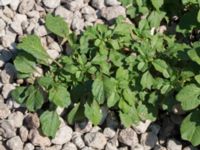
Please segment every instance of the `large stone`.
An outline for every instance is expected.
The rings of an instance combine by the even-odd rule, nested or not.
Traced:
[[[117,0],[105,0],[105,4],[108,6],[114,6],[122,4]]]
[[[104,2],[104,0],[92,0],[91,3],[92,6],[97,9],[101,9],[101,8],[105,7]]]
[[[3,103],[0,103],[0,119],[4,119],[8,117],[10,115],[10,111],[7,105]]]
[[[5,6],[11,3],[13,1],[11,0],[0,0],[0,6]]]
[[[55,144],[61,145],[70,141],[72,137],[73,130],[68,126],[65,125],[65,126],[60,127],[58,131],[56,133],[55,138],[52,139],[52,143]]]
[[[141,136],[141,142],[140,140],[141,144],[145,147],[145,150],[149,150],[153,148],[156,144],[158,140],[158,139],[157,135],[152,132],[145,132],[147,133],[143,133]]]
[[[84,1],[82,0],[68,0],[67,2],[66,0],[67,8],[72,11],[77,11],[81,9],[84,5]]]
[[[33,9],[35,4],[35,0],[22,0],[22,1],[19,6],[19,9],[18,9],[21,14],[25,14]]]
[[[111,7],[106,7],[102,8],[100,13],[102,17],[106,19],[107,21],[111,21],[119,16],[124,16],[125,18],[126,14],[126,11],[124,7],[120,6],[113,6]]]
[[[167,142],[167,150],[182,150],[182,146],[181,143],[173,139],[169,139]]]
[[[25,121],[26,126],[30,129],[32,129],[39,128],[40,124],[40,121],[38,116],[35,112],[34,114],[30,114],[26,116]]]
[[[100,149],[104,149],[104,148],[106,144],[107,140],[103,134],[99,132],[94,132],[92,133],[87,133],[84,137],[84,139],[87,145],[94,148]]]
[[[22,141],[25,142],[27,141],[28,137],[28,129],[26,127],[22,126],[19,131],[19,135],[20,135]]]
[[[119,133],[119,137],[118,138],[120,142],[128,146],[132,146],[138,144],[138,138],[136,133],[133,129],[129,128],[128,128],[121,130],[121,132]]]
[[[62,6],[58,6],[60,7],[56,8],[55,13],[55,15],[62,16],[60,17],[64,18],[64,20],[68,23],[69,27],[70,27],[73,17],[73,12],[70,11]]]
[[[7,138],[11,138],[15,136],[16,134],[15,129],[7,120],[3,120],[5,121],[1,122],[0,126],[1,128],[0,129],[0,133],[3,137],[9,139]]]
[[[61,1],[59,0],[42,0],[45,6],[49,8],[53,9],[59,6]]]
[[[8,147],[9,148],[11,149],[9,150],[22,150],[23,148],[23,143],[20,138],[19,136],[16,136],[12,138],[7,141],[6,144]]]
[[[73,143],[69,142],[67,143],[63,146],[62,150],[77,150],[77,148]]]
[[[4,68],[2,72],[1,73],[1,79],[2,83],[7,84],[12,83],[16,76],[16,71],[14,66],[12,65],[14,64],[8,63],[7,63]]]
[[[18,112],[15,112],[10,115],[9,114],[8,120],[13,127],[20,128],[22,126],[24,117],[23,113],[20,112],[20,111],[16,111]]]
[[[143,122],[142,121],[138,123],[140,124],[134,125],[131,126],[134,128],[134,129],[138,134],[145,133],[151,122],[150,120],[147,120]]]

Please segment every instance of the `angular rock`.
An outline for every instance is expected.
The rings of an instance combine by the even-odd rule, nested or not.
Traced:
[[[122,4],[117,0],[105,0],[105,4],[108,6],[116,6]]]
[[[138,144],[138,138],[136,133],[133,129],[129,128],[127,128],[122,130],[121,130],[119,134],[119,137],[118,138],[120,142],[128,146],[132,146]]]
[[[76,132],[73,133],[72,142],[80,149],[81,149],[85,147],[85,144],[80,134]]]
[[[2,83],[6,84],[11,83],[12,83],[14,79],[16,76],[16,71],[14,66],[12,65],[14,64],[8,63],[7,63],[4,68],[4,69],[1,73],[1,75],[0,73]]]
[[[73,143],[69,142],[67,143],[63,146],[62,150],[77,150],[77,148]]]
[[[128,150],[128,147],[121,147],[117,150]]]
[[[59,0],[42,0],[43,4],[47,7],[53,9],[59,6],[61,1]]]
[[[1,41],[3,46],[6,48],[14,49],[15,47],[16,42],[15,44],[15,42],[17,34],[12,31],[10,30],[12,29],[6,28],[6,31],[5,36],[2,37],[2,41]]]
[[[97,9],[102,9],[104,6],[105,8],[104,1],[105,0],[92,0],[91,3],[92,6]]]
[[[13,127],[20,128],[22,126],[24,117],[23,113],[20,112],[20,111],[16,111],[18,112],[15,112],[10,115],[9,114],[8,120]]]
[[[26,14],[28,12],[32,10],[35,4],[35,1],[33,0],[22,0],[22,2],[20,3],[18,11],[22,14]]]
[[[70,0],[66,1],[67,8],[71,11],[77,11],[83,7],[84,5],[84,0]]]
[[[20,3],[20,0],[12,0],[12,3],[10,3],[10,6],[12,10],[16,11]]]
[[[126,14],[126,11],[124,7],[120,6],[113,6],[111,7],[106,7],[102,8],[100,13],[102,17],[106,19],[107,21],[111,21],[119,16],[124,16],[125,18]]]
[[[1,143],[0,146],[0,150],[6,150],[6,149]]]
[[[158,139],[157,135],[152,132],[146,132],[147,133],[143,133],[141,136],[141,141],[140,141],[143,146],[144,146],[146,150],[149,150],[153,148],[156,144],[158,140]]]
[[[142,121],[138,123],[140,124],[136,125],[132,125],[132,126],[136,132],[136,133],[141,134],[141,133],[145,133],[151,122],[150,120],[147,120],[143,122]]]
[[[4,119],[8,117],[10,114],[11,113],[10,110],[6,104],[2,103],[0,103],[0,119]]]
[[[12,84],[4,84],[2,91],[2,94],[5,99],[6,99],[10,96],[10,92],[15,89],[15,86]]]
[[[106,145],[105,150],[117,150],[117,147],[108,142]]]
[[[85,20],[89,22],[95,22],[97,18],[97,16],[96,12],[93,8],[89,6],[84,6],[86,7],[82,8],[81,13],[82,13]]]
[[[52,142],[53,144],[62,145],[65,143],[69,142],[71,140],[73,131],[72,130],[69,126],[63,126],[60,128],[59,129],[56,133],[55,138],[52,139]]]
[[[1,126],[0,131],[0,135],[1,135],[5,138],[11,138],[15,136],[16,135],[15,128],[6,120],[2,122],[1,121],[0,128]]]
[[[0,0],[0,6],[5,6],[11,3],[13,1],[11,0]]]
[[[103,149],[104,149],[104,148],[106,144],[107,140],[103,134],[99,132],[95,132],[91,133],[87,133],[84,137],[84,140],[88,146],[93,147],[91,148]]]
[[[43,24],[42,26],[38,25],[37,25],[34,30],[34,33],[40,37],[46,36],[48,33],[45,26]]]
[[[75,131],[82,133],[86,133],[90,131],[92,128],[92,123],[89,121],[81,121],[83,122],[75,123]]]
[[[154,150],[168,150],[166,148],[160,145],[156,145],[153,149]]]
[[[116,133],[115,132],[113,129],[107,127],[107,128],[104,129],[103,133],[105,136],[105,137],[110,139],[114,137]]]
[[[55,13],[55,15],[57,15],[63,18],[64,18],[64,20],[68,23],[69,27],[70,27],[73,17],[73,13],[67,9],[62,6],[58,6],[60,7],[56,8]]]
[[[19,136],[16,136],[12,138],[7,141],[6,144],[8,147],[9,148],[11,149],[9,150],[22,150],[23,148],[23,143],[20,138]]]
[[[54,145],[50,147],[46,147],[45,150],[61,150],[62,146],[63,145]]]
[[[42,146],[40,147],[50,146],[51,144],[51,142],[48,137],[44,137],[41,135],[40,134],[37,130],[38,129],[31,129],[29,133],[28,138],[32,143],[34,146]]]
[[[144,148],[141,144],[137,144],[133,146],[132,145],[131,150],[146,150],[145,147]]]
[[[5,6],[3,12],[6,17],[7,15],[7,17],[12,19],[14,15],[14,12],[7,6]]]
[[[80,150],[95,150],[97,149],[93,149],[95,148],[85,146],[85,147]]]
[[[72,24],[73,25],[71,25],[73,30],[80,31],[82,31],[84,27],[84,20],[83,20],[81,15],[80,12],[75,12],[73,17]]]
[[[21,138],[22,141],[25,142],[27,141],[28,137],[28,129],[26,127],[22,126],[19,130],[19,134]]]
[[[29,129],[35,129],[39,128],[40,124],[40,121],[38,116],[35,112],[34,114],[28,114],[25,119],[25,123]]]
[[[35,149],[33,145],[30,143],[26,143],[23,150],[34,150]]]
[[[157,135],[159,133],[160,129],[160,125],[153,123],[155,124],[151,124],[149,128],[150,131]]]
[[[182,146],[181,143],[173,139],[169,139],[167,142],[167,150],[182,150]]]

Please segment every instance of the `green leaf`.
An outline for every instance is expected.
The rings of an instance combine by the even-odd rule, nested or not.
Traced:
[[[134,105],[137,99],[136,98],[136,93],[135,93],[128,88],[126,88],[125,90],[124,88],[123,95],[124,99],[128,104],[132,106],[133,105]]]
[[[44,102],[44,98],[40,90],[35,88],[33,85],[30,85],[26,91],[27,96],[28,94],[26,101],[26,106],[28,109],[28,110],[33,112],[41,108]]]
[[[144,73],[142,77],[140,82],[144,90],[146,87],[147,89],[151,89],[152,84],[153,86],[154,79],[150,72],[148,71]]]
[[[24,53],[23,55],[19,54],[17,56],[14,61],[14,63],[16,70],[22,73],[26,73],[28,74],[33,73],[36,69],[36,65],[35,61],[31,56]]]
[[[45,24],[48,30],[57,35],[64,38],[68,38],[69,32],[69,28],[67,24],[64,20],[64,19],[59,16],[53,16],[50,14],[49,13],[46,17],[46,21],[45,19],[46,23]]]
[[[195,79],[199,85],[200,83],[200,74],[195,76]]]
[[[49,76],[43,76],[45,77],[41,77],[37,80],[39,85],[45,88],[45,89],[49,89],[54,83],[53,78]]]
[[[100,77],[99,77],[95,79],[92,85],[92,93],[94,97],[94,98],[99,104],[103,104],[105,100],[105,93],[103,81]]]
[[[192,112],[183,120],[183,121],[181,125],[181,130],[180,128],[181,134],[182,139],[187,140],[191,142],[193,146],[197,146],[200,145],[200,120],[199,118],[200,114],[200,110],[196,110]]]
[[[164,4],[164,0],[151,0],[152,5],[153,5],[156,10],[159,10],[162,5]]]
[[[192,60],[198,64],[200,65],[200,52],[198,48],[198,50],[196,49],[192,49],[194,50],[189,50],[188,53],[189,56],[191,60]]]
[[[197,20],[200,24],[200,11],[199,9],[197,16]]]
[[[49,91],[49,100],[58,106],[67,108],[70,104],[71,103],[70,96],[70,95],[67,90],[67,87],[62,86],[64,85],[55,84]]]
[[[102,112],[99,105],[96,101],[97,100],[93,100],[92,104],[85,103],[87,104],[83,105],[85,106],[85,110],[84,113],[86,117],[90,120],[91,120],[91,121],[95,126],[99,124],[102,118]]]
[[[133,121],[131,117],[129,115],[131,114],[127,114],[120,111],[119,113],[120,119],[123,125],[128,128],[129,127],[133,124]]]
[[[76,104],[75,104],[73,108],[68,114],[67,118],[67,122],[71,125],[73,125],[74,124],[77,117],[78,116],[76,116],[80,108],[79,105],[80,107],[80,103]]]
[[[194,84],[190,84],[188,85],[187,85],[181,89],[181,91],[176,95],[176,99],[180,102],[181,102],[181,105],[184,110],[191,110],[199,106],[200,102],[200,88]]]
[[[16,89],[14,89],[11,93],[12,98],[15,100],[17,101],[15,102],[18,102],[20,104],[24,103],[25,100],[27,96],[25,94],[26,87],[20,86],[22,87],[16,87]]]
[[[165,78],[169,78],[170,76],[168,71],[168,67],[167,63],[163,60],[159,59],[157,59],[152,62],[152,63],[154,67],[158,72],[162,73]]]
[[[60,122],[58,114],[54,111],[45,111],[40,117],[41,127],[42,131],[44,134],[44,135],[54,138],[59,127],[61,122]]]
[[[35,35],[29,35],[24,38],[23,38],[21,43],[19,44],[18,44],[17,48],[22,50],[35,57],[38,62],[46,65],[48,64],[48,59],[50,58],[46,51],[43,47],[42,45],[39,37]]]

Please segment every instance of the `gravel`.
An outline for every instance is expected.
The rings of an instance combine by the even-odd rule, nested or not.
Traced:
[[[179,138],[175,140],[174,137],[177,137],[176,127],[181,123],[182,119],[176,115],[166,116],[159,122],[152,122],[148,120],[131,126],[131,128],[124,128],[119,124],[118,116],[112,111],[108,111],[108,107],[101,107],[103,115],[103,118],[100,126],[92,126],[92,123],[85,120],[81,122],[76,122],[74,126],[69,126],[64,121],[57,132],[55,138],[51,139],[43,135],[40,130],[40,124],[38,114],[29,112],[21,105],[16,102],[11,98],[10,93],[19,83],[23,83],[25,81],[16,81],[16,71],[13,65],[12,60],[17,52],[16,45],[25,35],[34,33],[41,37],[42,43],[49,54],[54,59],[59,58],[62,49],[57,41],[58,39],[51,37],[45,27],[45,18],[46,14],[51,13],[63,17],[71,29],[73,31],[77,34],[81,33],[88,26],[92,26],[98,23],[112,23],[115,18],[119,16],[123,16],[126,17],[126,8],[124,8],[118,0],[0,0],[0,91],[0,150],[4,150],[8,149],[13,150],[93,150],[101,149],[110,150],[147,150],[151,149],[156,150],[198,150],[191,146],[179,141]],[[181,110],[179,105],[173,107],[174,114],[183,114],[183,111]],[[37,69],[39,73],[35,73],[34,76],[40,76],[44,72],[39,66]],[[164,26],[159,28],[160,32],[164,32],[165,28]],[[59,114],[63,114],[64,110],[58,108]]]

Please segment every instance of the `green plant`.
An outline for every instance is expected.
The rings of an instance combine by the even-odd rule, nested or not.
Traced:
[[[146,19],[139,19],[136,25],[126,23],[123,18],[119,17],[114,25],[110,26],[100,24],[86,28],[83,34],[77,36],[69,30],[68,26],[63,19],[57,16],[47,15],[45,25],[50,32],[58,37],[61,45],[67,44],[72,50],[70,55],[62,54],[58,60],[52,60],[43,48],[39,38],[35,35],[29,35],[23,39],[18,45],[18,53],[14,61],[14,64],[18,73],[18,77],[28,79],[29,83],[18,87],[12,92],[12,97],[19,103],[26,106],[29,111],[36,111],[40,114],[41,128],[44,134],[51,137],[54,137],[60,123],[58,115],[56,111],[57,107],[62,107],[66,109],[67,113],[64,117],[69,124],[88,118],[94,125],[98,125],[102,119],[102,107],[106,107],[117,113],[123,125],[127,127],[142,120],[156,120],[158,113],[160,109],[170,112],[175,104],[181,103],[182,108],[186,111],[192,111],[185,119],[182,124],[181,129],[183,139],[191,141],[193,145],[200,145],[199,135],[200,129],[198,120],[200,99],[200,81],[199,72],[200,66],[199,42],[187,44],[178,42],[177,38],[173,35],[168,35],[158,32],[156,29],[153,34],[151,31],[153,27],[158,28],[163,20],[167,20],[169,12],[164,12],[164,5],[168,1],[161,1],[157,2],[152,0],[150,4],[145,1],[137,0],[136,2],[128,1],[123,1],[123,5],[133,5],[137,4],[139,11],[144,14],[143,10],[150,13]],[[41,77],[35,77],[33,73],[37,72],[37,67],[42,67],[45,71]],[[184,130],[190,125],[194,134],[190,135],[191,131]],[[187,1],[192,2],[196,5],[196,1]],[[192,100],[188,102],[188,98],[192,98]],[[143,2],[146,4],[143,9]],[[162,13],[158,12],[162,10]]]

